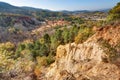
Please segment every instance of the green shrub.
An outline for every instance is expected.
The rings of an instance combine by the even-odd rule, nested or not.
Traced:
[[[120,21],[120,1],[114,8],[109,11],[108,21],[109,19],[109,21],[114,20],[118,20],[119,19]]]
[[[40,67],[43,66],[48,66],[54,62],[54,60],[55,62],[54,57],[50,56],[46,57],[45,56],[41,57],[36,57],[37,62]]]
[[[112,46],[108,43],[109,42],[105,40],[101,38],[102,39],[98,39],[100,40],[98,41],[101,46],[101,47],[104,51],[106,53],[108,62],[114,62],[115,60],[118,56],[116,48]]]
[[[92,28],[86,27],[85,28],[81,28],[78,34],[75,38],[75,43],[77,44],[82,43],[87,40],[90,36],[92,36],[94,32],[93,33]]]

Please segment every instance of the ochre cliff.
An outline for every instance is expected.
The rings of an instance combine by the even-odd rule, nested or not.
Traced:
[[[115,46],[115,45],[119,44],[120,38],[120,26],[114,27],[109,27],[111,26],[104,28],[98,30],[95,35],[94,35],[86,41],[84,43],[80,44],[71,43],[64,45],[60,45],[57,49],[56,59],[55,63],[54,63],[50,66],[46,75],[45,76],[47,80],[120,80],[120,69],[118,64],[120,64],[120,58],[118,55],[117,57],[114,61],[113,63],[108,61],[109,62],[105,61],[104,62],[104,58],[108,58],[105,56],[107,56],[104,50],[101,46],[99,42],[99,41],[101,38],[107,41],[111,46]],[[120,53],[120,48],[118,48],[116,53],[115,54],[119,55]]]

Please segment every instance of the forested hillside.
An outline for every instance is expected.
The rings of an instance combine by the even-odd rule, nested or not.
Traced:
[[[1,12],[0,17],[0,80],[119,80],[120,78],[120,22],[120,18],[119,14],[120,8],[120,2],[112,9],[111,9],[109,13],[96,11],[97,12],[91,12],[76,14],[73,15],[59,12],[53,12],[51,11],[28,7],[17,7],[10,5],[6,3],[0,2],[0,7],[1,5],[0,12]]]

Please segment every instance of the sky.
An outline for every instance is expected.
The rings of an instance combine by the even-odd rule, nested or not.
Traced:
[[[120,3],[120,0],[0,0],[0,1],[9,3],[16,6],[26,6],[38,8],[47,9],[56,11],[61,10],[68,10],[72,11],[77,10],[91,10],[106,9],[111,8],[117,4],[119,1]]]

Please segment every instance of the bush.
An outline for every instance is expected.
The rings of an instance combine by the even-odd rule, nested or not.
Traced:
[[[90,36],[92,36],[94,32],[93,32],[91,28],[86,27],[82,29],[80,29],[80,31],[76,37],[75,38],[75,43],[77,44],[82,43],[87,40]]]
[[[9,70],[13,67],[15,62],[14,57],[14,53],[15,45],[10,42],[6,42],[8,43],[1,43],[0,46],[0,72],[4,71],[2,72],[4,72]]]
[[[110,62],[114,62],[117,58],[118,56],[116,48],[112,46],[108,43],[109,42],[103,39],[99,39],[99,41],[98,41],[101,46],[102,50],[103,49],[107,56],[107,61]]]
[[[46,43],[50,43],[51,41],[50,40],[50,36],[47,34],[46,33],[43,37],[44,39],[45,44]]]
[[[39,66],[39,67],[44,66],[48,66],[55,61],[54,58],[55,57],[50,56],[46,57],[45,56],[41,57],[36,57],[37,62]]]
[[[64,30],[62,34],[63,40],[64,38],[64,43],[68,43],[70,40],[70,34],[69,30],[65,29]]]
[[[114,8],[109,11],[108,21],[109,19],[109,21],[114,20],[118,20],[119,19],[120,21],[120,1]]]
[[[10,42],[8,42],[0,44],[0,49],[7,50],[14,50],[15,46],[14,44]]]

